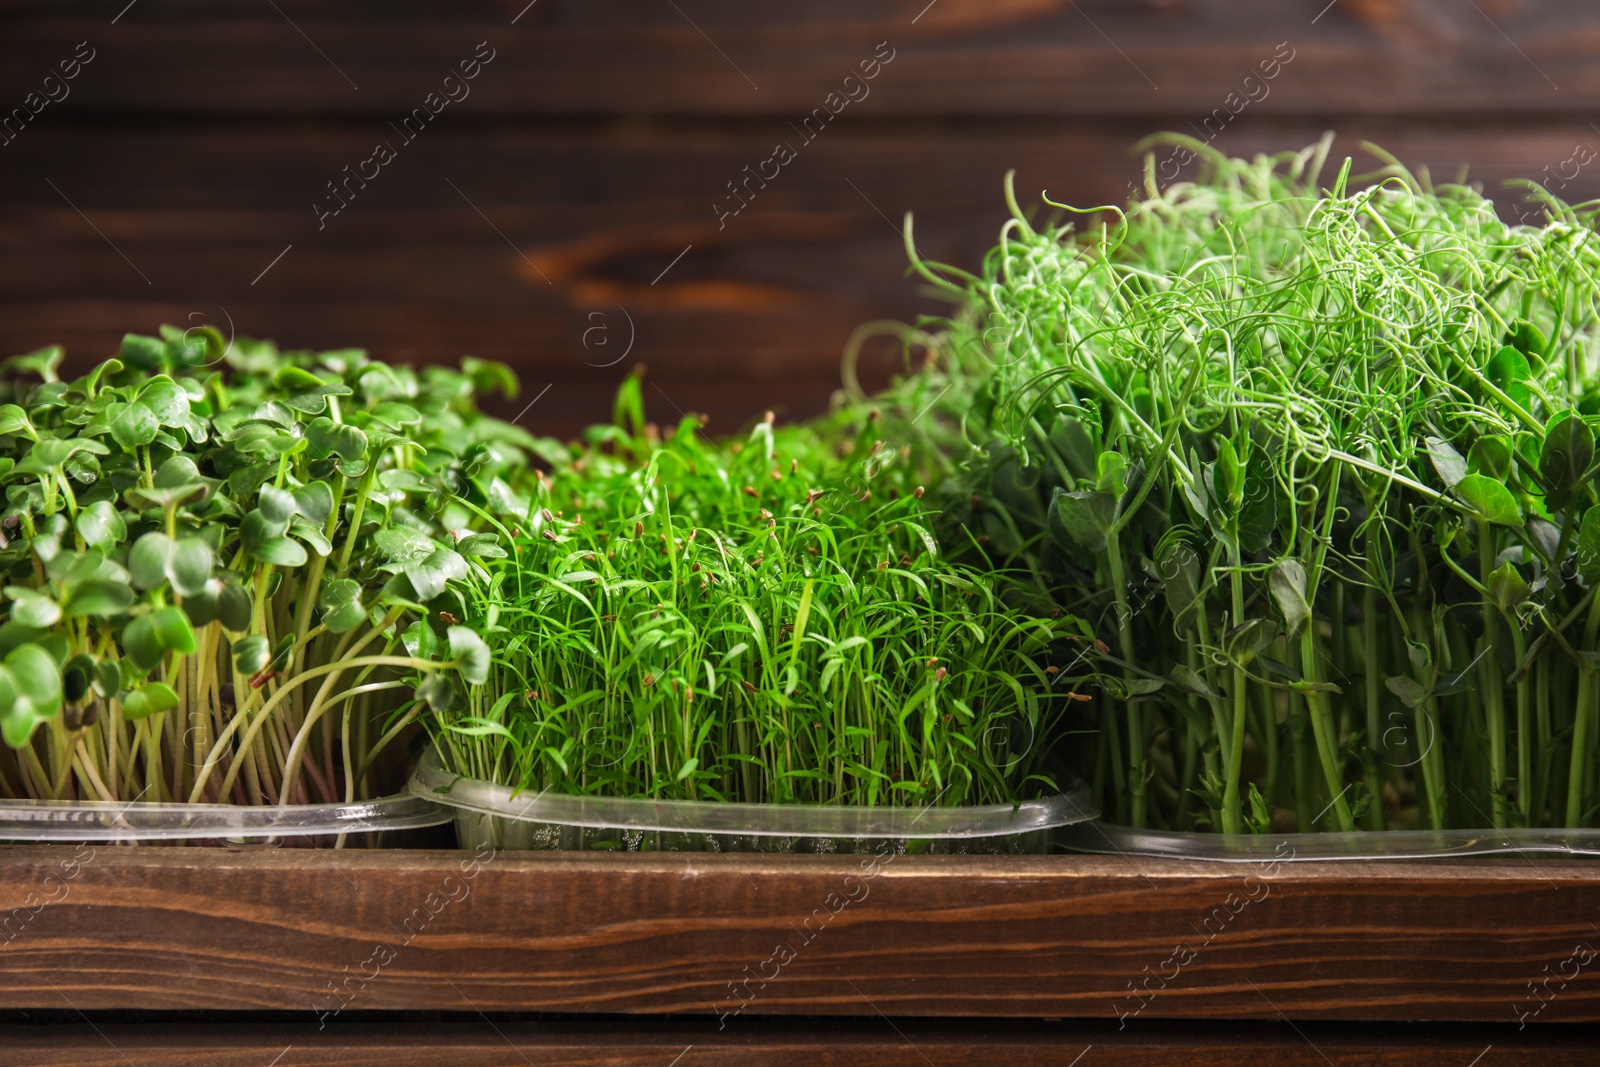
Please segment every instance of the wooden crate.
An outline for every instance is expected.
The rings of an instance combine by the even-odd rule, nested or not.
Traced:
[[[1462,863],[1337,863],[1225,866],[1125,857],[909,857],[153,849],[17,846],[0,852],[0,906],[9,913],[0,947],[0,1002],[28,1016],[0,1037],[0,1063],[269,1063],[518,1063],[668,1064],[687,1047],[683,1063],[1073,1063],[1192,1063],[1512,1063],[1590,1063],[1600,1056],[1600,1037],[1578,1024],[1599,1020],[1600,866],[1541,858]],[[193,1012],[240,1012],[238,1025]]]

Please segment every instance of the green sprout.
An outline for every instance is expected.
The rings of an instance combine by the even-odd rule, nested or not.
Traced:
[[[514,488],[540,444],[523,431],[477,413],[475,392],[515,384],[503,367],[477,361],[419,372],[371,361],[362,352],[280,353],[268,343],[224,340],[215,330],[163,328],[161,338],[128,335],[119,355],[72,381],[59,379],[60,348],[8,360],[0,372],[0,442],[0,554],[5,617],[0,636],[0,793],[27,799],[275,804],[349,801],[396,783],[383,753],[421,710],[410,677],[471,673],[476,661],[452,630],[451,649],[423,657],[406,648],[406,637],[461,604],[453,589],[499,549],[479,513],[521,514],[527,504]]]

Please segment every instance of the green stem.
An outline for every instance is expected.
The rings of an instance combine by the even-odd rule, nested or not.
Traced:
[[[1484,631],[1479,642],[1480,682],[1487,737],[1490,779],[1489,783],[1492,825],[1496,828],[1505,828],[1508,790],[1506,759],[1507,743],[1504,701],[1504,682],[1495,649],[1495,640],[1498,627],[1498,610],[1487,588],[1495,557],[1490,529],[1486,522],[1478,521],[1477,526],[1480,571],[1480,580],[1486,588],[1481,602]]]
[[[1131,824],[1140,829],[1146,825],[1146,743],[1141,709],[1137,701],[1129,700],[1125,703],[1128,731],[1128,758]],[[1115,602],[1121,656],[1124,662],[1132,663],[1134,654],[1130,610],[1127,595],[1126,581],[1118,534],[1113,532],[1107,538],[1107,556]],[[1125,670],[1124,681],[1131,681],[1131,677]]]
[[[1581,827],[1585,813],[1587,780],[1596,722],[1596,668],[1583,660],[1579,665],[1579,682],[1575,704],[1573,738],[1570,760],[1565,825],[1571,828]],[[1600,630],[1600,596],[1592,601],[1586,622],[1583,648],[1593,650]]]
[[[1235,665],[1233,669],[1232,687],[1233,714],[1230,729],[1222,814],[1225,833],[1240,833],[1244,831],[1240,787],[1248,702],[1248,684],[1247,675],[1243,666]],[[1236,542],[1230,546],[1232,569],[1231,583],[1232,605],[1232,621],[1234,628],[1244,624],[1243,576],[1240,558]]]

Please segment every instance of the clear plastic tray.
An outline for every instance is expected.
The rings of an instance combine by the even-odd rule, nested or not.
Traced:
[[[1016,805],[912,808],[871,808],[627,799],[526,792],[445,771],[436,751],[425,754],[409,786],[414,794],[454,808],[458,843],[461,847],[633,851],[800,852],[866,852],[888,841],[900,852],[1032,853],[1049,851],[1056,828],[1099,816],[1086,788]]]
[[[148,843],[207,840],[219,843],[275,841],[411,830],[450,823],[451,812],[427,800],[407,793],[354,803],[274,806],[12,800],[0,801],[0,842],[81,842]]]
[[[1439,859],[1531,853],[1600,857],[1600,829],[1537,828],[1533,829],[1421,830],[1246,834],[1144,830],[1095,821],[1070,827],[1060,835],[1062,844],[1073,851],[1239,863],[1392,859],[1397,860]]]

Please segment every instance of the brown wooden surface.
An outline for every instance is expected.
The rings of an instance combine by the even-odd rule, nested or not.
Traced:
[[[48,847],[12,847],[0,854],[0,913],[49,898],[0,948],[0,1005],[36,1009],[433,1010],[722,1014],[754,995],[746,1014],[1071,1017],[1142,1025],[1161,1018],[1464,1020],[1506,1023],[1539,1006],[1527,986],[1564,970],[1579,945],[1600,946],[1600,866],[1539,860],[1479,863],[1285,865],[1275,870],[1101,857],[901,857],[861,884],[844,881],[859,865],[848,856],[498,854],[466,883],[448,883],[465,853],[97,849],[68,882],[47,882],[66,853]],[[1563,987],[1551,980],[1534,1023],[1600,1021],[1600,970],[1591,957]],[[1128,985],[1172,969],[1178,973],[1137,1012]],[[827,921],[827,898],[855,885],[866,892]],[[775,969],[777,977],[734,998],[730,984]],[[408,923],[434,892],[459,898]],[[1186,966],[1169,963],[1180,944],[1197,951]],[[1221,917],[1231,893],[1255,898]],[[772,964],[779,943],[795,953],[786,965]]]
[[[118,112],[359,113],[414,107],[456,58],[489,39],[498,56],[461,106],[481,113],[565,115],[806,113],[883,40],[896,49],[896,59],[869,98],[887,115],[1140,115],[1209,111],[1238,79],[1284,40],[1296,51],[1297,77],[1284,79],[1260,106],[1286,113],[1404,114],[1581,113],[1600,96],[1600,70],[1591,62],[1600,16],[1581,0],[1445,0],[1341,0],[1319,18],[1329,0],[874,0],[751,5],[733,0],[593,4],[572,0],[540,0],[512,24],[528,0],[464,3],[280,0],[274,5],[219,5],[200,0],[145,0],[111,26],[126,0],[8,3],[18,26],[7,42],[0,95],[21,97],[61,43],[87,39],[106,48],[78,89],[86,106]]]
[[[0,115],[17,106],[83,40],[96,58],[0,152],[0,354],[61,340],[78,366],[111,353],[123,331],[203,321],[299,346],[366,345],[383,358],[434,361],[470,353],[513,362],[532,396],[553,387],[523,422],[560,435],[608,414],[610,393],[632,361],[650,365],[654,416],[706,410],[724,431],[770,407],[805,416],[827,403],[847,336],[859,322],[941,311],[907,276],[898,225],[913,210],[923,253],[974,268],[1003,221],[1000,179],[1013,166],[1026,204],[1043,192],[1081,205],[1122,198],[1139,171],[1133,143],[1159,129],[1197,130],[1284,41],[1295,56],[1212,142],[1235,155],[1298,146],[1335,127],[1344,153],[1370,138],[1443,178],[1463,167],[1495,192],[1507,178],[1554,179],[1579,143],[1600,147],[1599,10],[1568,0],[1007,0],[885,0],[752,5],[723,0],[589,4],[560,0],[436,3],[359,0],[221,6],[196,0],[33,0],[0,5]],[[485,39],[495,60],[409,145],[390,128]],[[885,40],[894,60],[809,144],[791,129]],[[398,144],[397,158],[321,229],[311,204],[382,140]],[[798,146],[797,158],[721,228],[713,205],[781,140]],[[1574,200],[1600,195],[1600,165],[1587,164],[1558,192]]]
[[[1600,1054],[1600,1035],[1585,1029],[1517,1033],[1514,1028],[1387,1028],[1275,1023],[1148,1028],[1120,1033],[1079,1025],[956,1027],[907,1021],[830,1022],[826,1027],[766,1024],[720,1033],[705,1025],[523,1023],[481,1017],[452,1023],[358,1023],[316,1031],[312,1023],[200,1025],[176,1028],[168,1024],[76,1024],[0,1027],[0,1067],[510,1067],[566,1064],[572,1067],[922,1067],[1171,1067],[1305,1067],[1377,1065],[1384,1067],[1588,1067]]]

